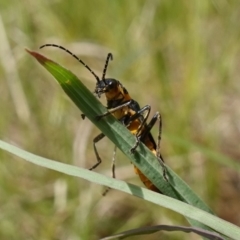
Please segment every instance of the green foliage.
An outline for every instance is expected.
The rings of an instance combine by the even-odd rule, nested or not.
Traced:
[[[63,162],[87,168],[96,162],[92,147],[92,139],[99,131],[88,121],[82,121],[78,109],[65,97],[58,85],[53,83],[52,78],[26,55],[24,47],[35,49],[45,43],[60,43],[79,56],[98,73],[102,71],[105,57],[110,50],[114,55],[114,60],[110,65],[108,75],[120,80],[141,106],[151,104],[153,111],[161,111],[163,118],[163,132],[161,150],[167,164],[179,174],[210,206],[218,216],[239,225],[239,192],[238,188],[239,128],[239,40],[240,30],[238,25],[240,6],[239,1],[212,0],[192,1],[155,0],[147,1],[107,0],[77,1],[9,1],[3,0],[0,4],[1,13],[0,38],[0,89],[1,99],[0,138],[36,154]],[[69,177],[19,161],[18,164],[8,155],[0,151],[1,158],[0,175],[0,202],[2,217],[0,223],[0,239],[95,239],[115,233],[142,226],[169,223],[186,225],[185,219],[178,215],[166,210],[156,211],[155,206],[113,190],[105,197],[101,197],[102,189],[98,186]],[[67,67],[83,80],[88,89],[93,90],[95,81],[85,68],[68,55],[56,49],[47,49],[42,51],[56,61]],[[123,154],[117,153],[117,177],[141,185],[134,173],[128,159]],[[98,144],[98,149],[104,161],[97,171],[110,175],[110,162],[113,146],[107,139]],[[159,236],[165,239],[194,239],[192,234],[167,234]],[[159,235],[148,236],[155,240]],[[229,163],[230,158],[238,167]]]

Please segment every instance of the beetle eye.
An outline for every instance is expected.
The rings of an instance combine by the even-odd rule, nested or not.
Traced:
[[[117,82],[118,81],[113,80],[109,81],[108,85],[109,89],[112,89],[117,87]]]

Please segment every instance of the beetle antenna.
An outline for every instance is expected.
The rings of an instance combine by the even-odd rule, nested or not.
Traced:
[[[91,68],[80,59],[77,56],[67,49],[59,45],[53,44],[47,44],[43,45],[39,48],[41,49],[45,47],[54,47],[59,48],[63,50],[71,55],[83,65],[86,67],[84,68],[87,68],[92,74],[96,78],[97,82],[101,82],[100,81],[99,77],[95,74]]]
[[[105,83],[105,76],[107,71],[108,65],[110,60],[113,60],[113,56],[112,53],[108,53],[105,64],[102,77],[102,79]]]

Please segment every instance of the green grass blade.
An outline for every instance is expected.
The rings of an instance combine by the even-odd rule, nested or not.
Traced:
[[[128,238],[132,236],[134,236],[146,234],[150,234],[155,233],[159,231],[171,231],[171,232],[175,231],[179,231],[183,232],[190,233],[192,232],[210,240],[225,240],[219,234],[198,228],[194,227],[179,226],[163,225],[156,225],[158,226],[154,226],[139,228],[130,230],[117,234],[107,237],[102,238],[101,240],[105,240],[122,239]]]
[[[124,152],[132,161],[136,166],[143,168],[148,173],[145,175],[156,175],[153,177],[155,182],[159,187],[164,194],[178,199],[181,199],[180,195],[175,191],[173,187],[164,180],[162,176],[162,171],[161,167],[159,167],[155,157],[145,146],[141,144],[139,148],[142,151],[137,151],[134,155],[130,153],[130,148],[135,144],[135,139],[133,135],[121,124],[112,116],[108,116],[100,121],[96,121],[95,117],[106,112],[107,110],[93,95],[85,86],[74,74],[52,61],[35,52],[31,52],[32,55],[52,74],[61,86],[65,92],[78,107],[110,140],[116,144],[118,148]],[[150,154],[151,155],[150,160],[154,163],[146,165],[145,157]]]
[[[129,184],[123,181],[111,178],[89,170],[66,164],[47,159],[33,154],[18,148],[12,145],[0,140],[0,148],[17,156],[27,161],[38,165],[47,168],[67,174],[73,176],[82,178],[95,183],[104,185],[124,192],[138,197],[172,210],[183,215],[188,218],[195,220],[222,234],[235,240],[240,240],[240,228],[232,224],[204,211],[190,205],[167,196],[156,193],[147,189],[136,186],[132,184]]]
[[[209,207],[193,192],[189,186],[168,167],[167,166],[168,172],[169,182],[165,181],[162,174],[162,170],[156,158],[144,144],[140,144],[137,150],[134,154],[129,153],[131,148],[135,142],[134,136],[118,121],[112,116],[108,116],[100,121],[96,121],[95,117],[106,112],[106,108],[102,105],[75,75],[58,64],[37,53],[26,50],[34,57],[54,76],[65,92],[85,115],[121,150],[132,162],[135,165],[159,188],[164,195],[183,201],[210,213],[213,213]],[[202,224],[189,219],[188,220],[192,225],[207,229],[209,229]]]

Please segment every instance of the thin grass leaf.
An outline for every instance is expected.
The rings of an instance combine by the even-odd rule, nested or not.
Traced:
[[[134,229],[127,231],[125,231],[121,233],[107,237],[102,238],[101,240],[105,240],[122,239],[128,238],[132,236],[134,236],[146,234],[150,234],[155,233],[159,231],[171,231],[171,232],[175,231],[179,231],[189,233],[193,232],[201,236],[210,240],[224,240],[224,238],[219,235],[219,234],[205,230],[199,228],[193,227],[180,226],[160,225],[156,225],[158,226],[146,227]]]
[[[172,210],[176,212],[181,214],[189,219],[192,219],[209,227],[209,228],[235,240],[240,240],[240,228],[232,224],[204,211],[185,203],[164,195],[161,195],[150,190],[133,185],[120,180],[114,179],[92,171],[52,160],[38,156],[23,150],[5,142],[0,140],[0,148],[17,156],[25,160],[34,164],[60,172],[73,176],[82,178],[89,181],[119,190],[132,195]]]

